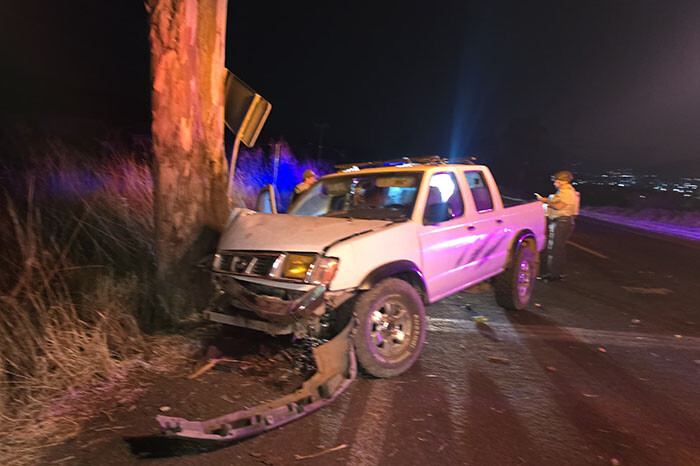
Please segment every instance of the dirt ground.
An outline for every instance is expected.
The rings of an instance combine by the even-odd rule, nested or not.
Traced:
[[[144,458],[174,457],[220,448],[221,444],[211,444],[160,437],[160,428],[155,418],[162,414],[194,420],[204,420],[257,405],[293,392],[316,371],[311,349],[321,342],[314,340],[295,340],[284,337],[273,338],[251,331],[209,324],[208,329],[197,329],[201,335],[201,348],[165,370],[145,362],[131,373],[116,391],[106,395],[98,415],[84,422],[78,434],[65,442],[47,450],[39,464],[103,465],[124,464],[124,458],[131,458],[135,464]]]

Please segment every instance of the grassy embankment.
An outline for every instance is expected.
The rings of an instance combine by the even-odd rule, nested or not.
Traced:
[[[0,203],[5,221],[0,223],[0,243],[2,266],[0,270],[0,458],[0,464],[27,464],[40,457],[43,448],[71,437],[80,429],[81,421],[99,412],[104,398],[116,395],[134,367],[168,371],[168,362],[177,361],[188,348],[186,340],[178,335],[156,334],[164,329],[152,328],[154,307],[151,277],[155,260],[153,248],[153,180],[147,152],[116,151],[96,157],[54,142],[14,165],[0,168],[4,189]],[[250,206],[260,185],[268,181],[271,161],[260,153],[243,152],[239,160],[236,181],[238,202]],[[287,149],[283,159],[287,170],[299,175],[304,168]]]

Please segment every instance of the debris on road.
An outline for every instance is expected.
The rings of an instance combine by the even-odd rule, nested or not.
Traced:
[[[551,372],[557,372],[557,368],[553,366],[546,366],[546,370],[547,370]]]
[[[679,334],[675,334],[674,337],[677,338],[683,338],[683,336]]]
[[[76,458],[74,455],[71,455],[51,462],[50,464],[60,464],[64,462],[72,460]]]
[[[534,303],[535,307],[540,308],[542,308],[542,305],[539,303],[535,303],[535,305]]]
[[[652,294],[663,295],[672,294],[673,292],[672,290],[665,288],[654,288],[634,287],[622,286],[623,289],[627,291],[632,293],[643,294]]]
[[[476,322],[481,322],[481,323],[489,321],[488,320],[488,318],[484,316],[480,315],[475,315],[477,316],[472,316],[471,319]]]
[[[641,321],[640,320],[635,318],[636,319],[632,319],[631,322],[633,324],[640,324]]]
[[[192,374],[188,376],[188,379],[194,379],[198,377],[207,372],[219,363],[223,362],[240,363],[244,363],[245,362],[233,359],[225,358],[212,358],[204,365],[199,369]]]
[[[255,458],[255,460],[263,464],[270,466],[274,465],[274,462],[268,458],[268,457],[261,453],[254,452],[250,452],[249,455],[254,458]]]
[[[308,455],[294,455],[295,460],[302,460],[315,458],[326,454],[332,452],[341,450],[347,448],[348,444],[342,444],[335,447],[329,449],[325,449],[320,452],[314,454]]]
[[[163,406],[158,409],[162,412],[169,412],[171,409],[171,407],[167,406]]]
[[[508,358],[499,357],[495,356],[489,356],[488,358],[491,362],[503,364],[508,365],[510,362]]]
[[[608,351],[605,348],[601,347],[599,347],[598,350],[600,352],[605,353]]]
[[[612,458],[611,460],[611,464],[615,466],[619,466],[621,464],[619,460],[616,458]]]
[[[462,291],[463,293],[470,294],[477,294],[483,291],[488,291],[491,289],[491,285],[489,283],[483,282],[478,284],[477,284],[470,287]]]
[[[92,429],[93,432],[116,431],[126,429],[132,427],[130,426],[108,426],[106,427]]]

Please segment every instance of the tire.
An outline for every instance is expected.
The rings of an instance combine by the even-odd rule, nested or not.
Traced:
[[[424,306],[418,292],[408,283],[397,278],[388,278],[379,282],[370,290],[358,297],[354,309],[356,325],[353,341],[358,362],[363,371],[375,377],[386,378],[398,375],[409,369],[419,357],[425,338],[427,325]]]
[[[511,310],[521,310],[525,308],[530,301],[537,274],[537,265],[534,251],[526,244],[522,244],[515,253],[513,259],[507,268],[499,275],[495,279],[494,286],[494,290],[497,303],[503,308]]]

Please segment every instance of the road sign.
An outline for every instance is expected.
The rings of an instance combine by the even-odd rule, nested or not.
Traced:
[[[263,98],[231,72],[227,70],[225,89],[225,124],[236,136],[241,141],[248,147],[252,147],[255,143],[260,132],[271,110],[271,104]]]

